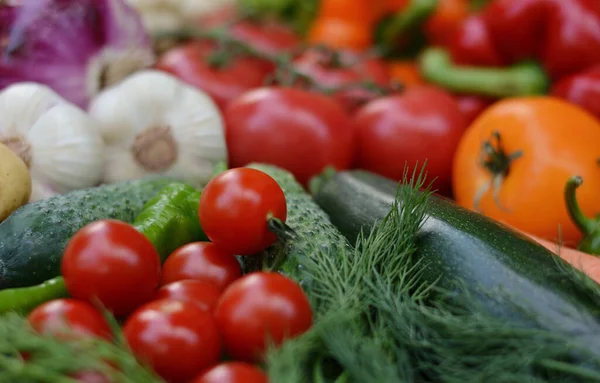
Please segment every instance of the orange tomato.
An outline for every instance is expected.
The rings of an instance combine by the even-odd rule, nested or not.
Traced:
[[[365,24],[370,24],[384,12],[387,6],[387,2],[384,0],[321,0],[318,16],[318,19],[339,19],[354,23]]]
[[[406,87],[406,88],[417,85],[422,85],[427,82],[421,77],[417,63],[413,61],[392,61],[387,63],[388,72],[391,79],[397,81]]]
[[[469,12],[469,2],[466,0],[438,0],[438,5],[436,10],[432,16],[427,21],[424,27],[424,30],[430,44],[444,46],[448,44],[452,36],[464,19],[468,18]]]
[[[486,215],[541,238],[551,240],[561,237],[566,245],[574,245],[582,236],[569,217],[564,199],[564,188],[569,177],[576,175],[582,176],[585,182],[577,191],[577,198],[583,212],[591,217],[600,212],[600,170],[597,161],[600,156],[600,122],[582,108],[557,98],[549,97],[526,97],[501,100],[482,113],[465,132],[456,151],[453,166],[453,191],[458,205],[479,211]]]
[[[334,49],[348,49],[358,51],[366,50],[372,45],[372,36],[370,24],[366,23],[357,23],[341,19],[327,18],[320,18],[313,23],[307,37],[308,42],[312,44],[322,44]]]

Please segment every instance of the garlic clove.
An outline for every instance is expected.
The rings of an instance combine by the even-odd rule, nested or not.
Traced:
[[[154,174],[164,175],[187,181],[197,186],[204,185],[211,177],[214,163],[227,159],[223,121],[219,111],[212,99],[202,91],[186,84],[169,74],[153,70],[146,70],[130,76],[117,86],[107,89],[91,101],[89,114],[97,120],[107,147],[104,178],[107,183],[131,179],[135,179]]]

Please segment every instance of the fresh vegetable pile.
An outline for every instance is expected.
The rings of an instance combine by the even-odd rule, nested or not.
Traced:
[[[352,0],[269,1],[9,0],[0,3],[0,382],[184,382],[600,382],[600,109],[598,104],[600,55],[600,4],[595,0]]]

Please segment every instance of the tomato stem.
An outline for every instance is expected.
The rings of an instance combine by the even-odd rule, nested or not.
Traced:
[[[501,136],[499,132],[493,131],[490,139],[483,142],[481,156],[481,164],[485,169],[491,173],[492,177],[490,181],[482,186],[476,193],[474,200],[475,211],[479,211],[479,205],[481,198],[492,188],[494,201],[500,209],[507,211],[500,202],[499,197],[499,191],[505,178],[508,176],[511,164],[523,155],[523,152],[519,150],[509,154],[507,154],[503,144]]]
[[[578,203],[576,195],[576,191],[583,183],[582,177],[578,176],[571,176],[567,182],[564,191],[564,195],[568,213],[571,219],[585,237],[593,234],[596,230],[600,229],[600,221],[589,218],[585,216]]]

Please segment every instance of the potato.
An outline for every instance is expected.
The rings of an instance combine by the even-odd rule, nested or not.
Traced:
[[[30,173],[28,168],[24,162],[6,146],[0,143],[0,223],[15,210],[28,202],[32,191],[32,182]]]

